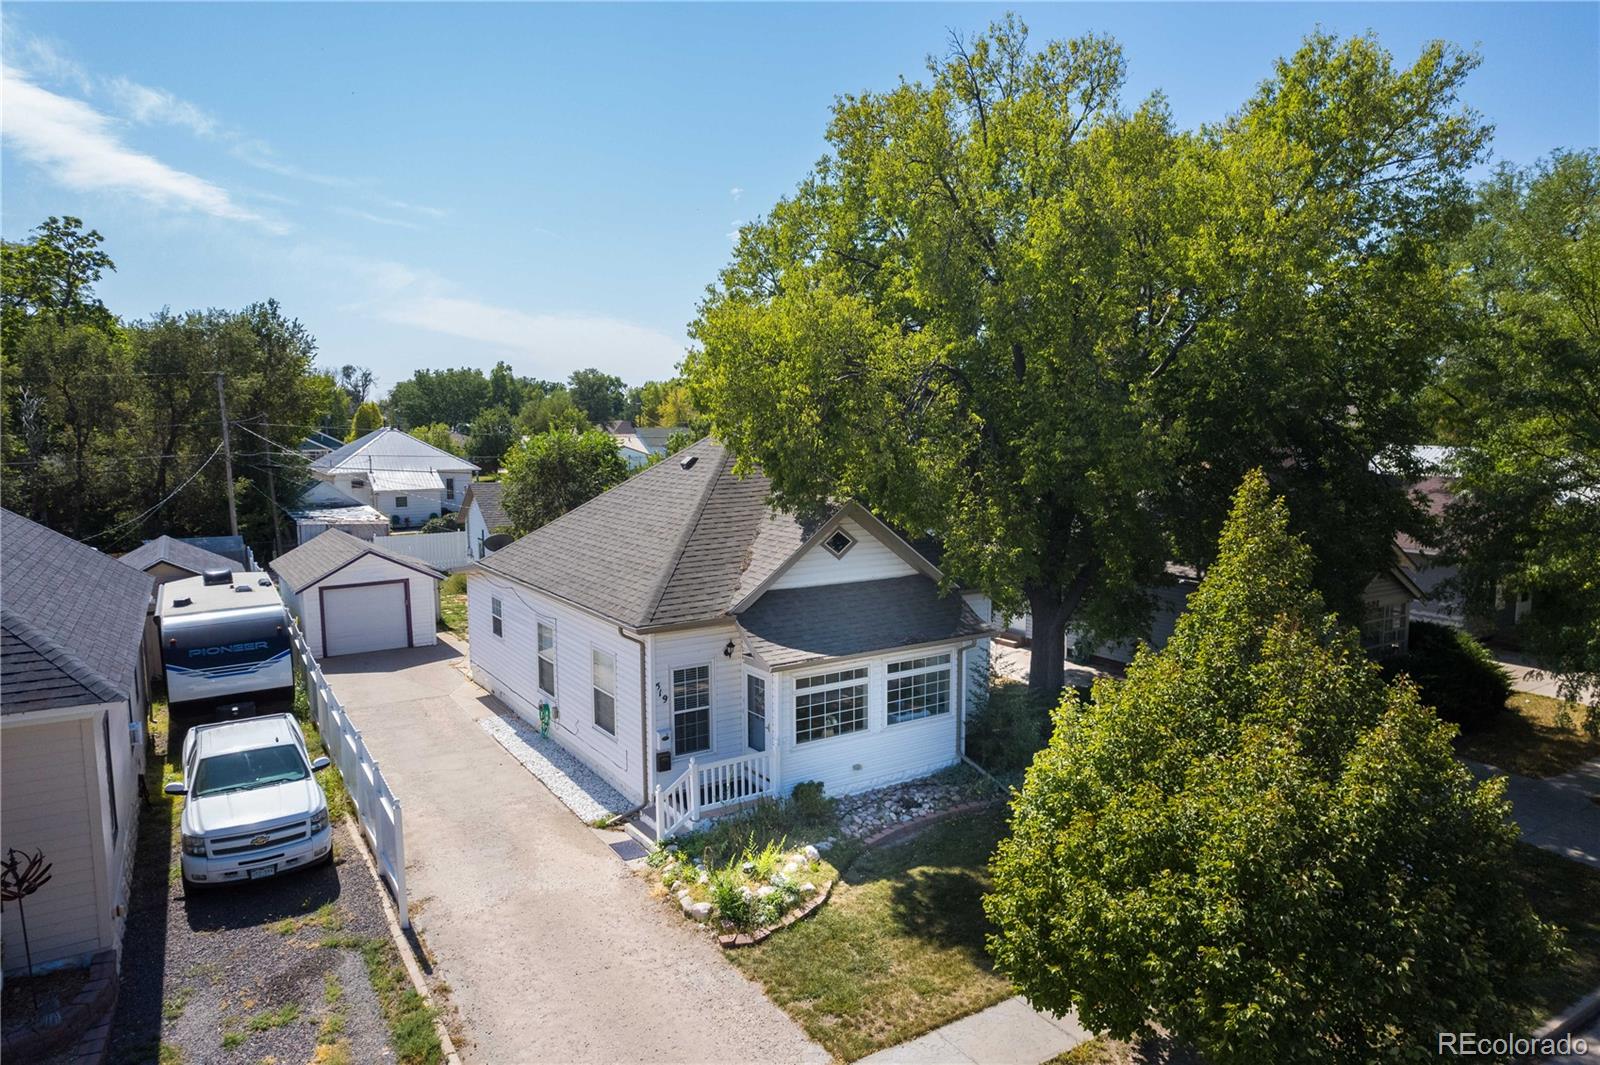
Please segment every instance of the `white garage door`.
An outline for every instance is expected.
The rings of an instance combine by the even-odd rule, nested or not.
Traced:
[[[341,587],[324,587],[321,592],[325,655],[330,656],[405,647],[409,646],[409,625],[404,581]]]

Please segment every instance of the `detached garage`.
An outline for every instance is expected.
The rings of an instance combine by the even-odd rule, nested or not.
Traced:
[[[314,654],[323,657],[435,644],[439,581],[444,575],[418,561],[338,530],[328,530],[273,561],[268,567],[278,579],[282,596],[296,615]]]

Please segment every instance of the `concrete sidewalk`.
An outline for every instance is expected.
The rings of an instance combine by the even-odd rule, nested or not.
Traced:
[[[1595,783],[1600,780],[1600,760],[1588,763],[1558,777],[1538,779],[1503,773],[1495,767],[1467,760],[1466,765],[1481,779],[1502,775],[1507,778],[1507,796],[1513,807],[1512,816],[1521,828],[1522,841],[1600,869],[1600,805],[1591,797],[1599,793]]]
[[[1059,1019],[1035,1010],[1019,995],[911,1040],[861,1059],[856,1065],[1037,1065],[1095,1037],[1078,1024],[1074,1013]]]

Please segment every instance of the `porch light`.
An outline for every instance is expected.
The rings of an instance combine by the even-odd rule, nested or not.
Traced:
[[[734,641],[730,639],[725,646],[723,650],[724,657],[731,658],[735,649],[735,645]]]

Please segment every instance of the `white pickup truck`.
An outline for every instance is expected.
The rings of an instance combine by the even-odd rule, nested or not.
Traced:
[[[196,726],[188,731],[183,748],[183,781],[168,783],[164,791],[187,797],[181,820],[181,865],[185,889],[266,877],[332,860],[331,833],[326,798],[314,775],[330,763],[326,757],[309,760],[303,734],[292,714],[270,716]]]

